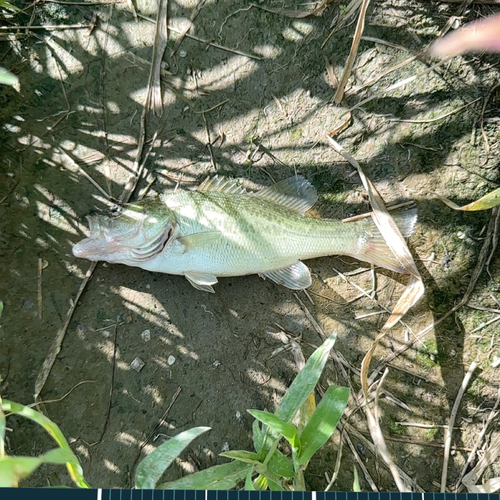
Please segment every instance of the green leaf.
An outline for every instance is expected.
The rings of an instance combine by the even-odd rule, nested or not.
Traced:
[[[280,484],[275,482],[268,479],[267,484],[268,482],[268,486],[271,491],[285,491],[285,490]]]
[[[257,453],[250,452],[243,450],[230,450],[232,451],[224,452],[220,453],[220,457],[221,456],[251,464],[260,463],[259,456]]]
[[[335,342],[337,333],[335,331],[319,348],[315,350],[286,392],[274,414],[286,422],[290,423],[298,411],[303,405],[315,387],[319,379],[328,358],[329,353]],[[270,450],[273,442],[278,438],[276,432],[268,432],[262,447],[261,454]]]
[[[299,449],[300,443],[297,431],[294,425],[291,424],[284,421],[274,414],[268,412],[256,410],[247,410],[252,416],[267,425],[277,433],[285,437],[295,449]]]
[[[1,318],[3,311],[3,306],[4,308],[3,304],[3,303],[4,302],[0,301],[0,318]]]
[[[21,10],[15,6],[11,4],[6,0],[0,0],[0,7],[4,8],[17,12],[21,12]]]
[[[143,459],[138,465],[135,476],[135,487],[138,489],[154,489],[157,482],[165,471],[170,465],[189,444],[197,437],[211,428],[208,427],[196,427],[182,432],[161,445]]]
[[[5,451],[5,440],[6,422],[5,415],[2,410],[1,405],[0,406],[0,457],[1,459],[4,455]],[[0,398],[0,403],[1,401],[1,396]]]
[[[0,459],[0,487],[16,487],[18,482],[28,476],[42,463],[42,459],[38,457],[19,457],[5,456]]]
[[[359,478],[356,466],[354,464],[354,473],[353,488],[353,492],[361,492],[361,490],[359,482]]]
[[[19,78],[5,69],[0,67],[0,84],[13,85],[17,83]]]
[[[275,414],[284,421],[289,423],[314,389],[320,377],[336,338],[336,332],[329,336],[326,340],[310,357],[289,388],[277,408]]]
[[[253,469],[249,469],[248,473],[245,480],[245,488],[243,488],[247,491],[255,491],[255,487],[253,486],[252,477],[253,473]]]
[[[500,204],[500,187],[482,197],[474,202],[468,204],[461,207],[457,205],[449,200],[441,197],[441,199],[445,204],[449,206],[455,210],[466,211],[476,211],[489,209],[494,207]]]
[[[253,428],[253,437],[254,447],[257,453],[261,453],[264,442],[265,434],[265,432],[261,427],[258,420],[254,420],[252,428]]]
[[[258,464],[254,464],[254,471],[263,476],[268,480],[274,481],[274,482],[278,483],[281,481],[281,477],[273,473],[267,466],[267,464],[259,463]]]
[[[0,401],[2,410],[7,413],[18,414],[35,422],[44,428],[47,433],[49,433],[59,446],[60,447],[68,450],[73,454],[74,458],[66,463],[68,471],[73,481],[80,487],[85,488],[90,488],[83,476],[83,471],[76,456],[72,452],[66,439],[57,425],[44,415],[26,406],[5,399]]]
[[[189,475],[175,481],[163,483],[157,487],[160,489],[186,489],[190,490],[194,489],[207,490],[225,490],[233,488],[242,480],[246,478],[248,471],[253,469],[251,465],[238,461],[234,461],[230,463],[216,466]]]
[[[70,449],[62,448],[56,448],[47,452],[41,457],[44,462],[59,464],[63,464],[67,463],[79,465],[78,459],[74,453]]]
[[[321,448],[326,443],[333,433],[347,405],[350,392],[348,388],[334,386],[330,386],[327,390],[301,435],[300,439],[301,443],[301,449],[298,459],[298,464],[301,465],[309,461],[313,454]]]
[[[273,453],[267,465],[267,466],[271,472],[280,477],[293,478],[295,474],[294,468],[292,462],[286,457],[278,450],[276,449]]]
[[[262,491],[267,489],[267,480],[265,476],[261,475],[259,475],[254,482],[254,486],[256,490]]]

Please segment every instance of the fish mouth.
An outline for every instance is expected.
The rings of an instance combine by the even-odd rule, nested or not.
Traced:
[[[90,235],[74,245],[72,249],[73,255],[78,258],[82,258],[93,261],[104,261],[112,263],[123,263],[131,265],[136,265],[153,258],[162,252],[171,239],[173,232],[172,224],[165,224],[155,236],[148,238],[144,233],[142,223],[121,234],[113,234],[113,219],[99,215],[87,216]]]

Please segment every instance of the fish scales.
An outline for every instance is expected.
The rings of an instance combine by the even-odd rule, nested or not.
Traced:
[[[257,197],[219,193],[182,192],[181,194],[169,194],[160,196],[167,206],[176,210],[180,236],[211,231],[220,231],[221,237],[211,245],[202,246],[197,253],[165,253],[162,257],[172,259],[166,266],[174,268],[179,265],[197,265],[205,271],[212,272],[218,276],[229,276],[251,274],[287,267],[300,259],[305,259],[346,252],[341,250],[351,249],[349,253],[355,253],[359,242],[360,226],[366,226],[365,220],[348,225],[338,221],[320,220],[303,216],[279,205]],[[157,263],[150,263],[151,269]]]
[[[301,260],[330,255],[347,255],[400,272],[406,272],[387,245],[370,217],[349,223],[334,220],[309,218],[303,214],[317,201],[316,190],[303,178],[298,175],[255,193],[247,193],[233,181],[216,178],[204,182],[197,191],[174,191],[124,207],[122,213],[114,217],[97,216],[89,217],[90,236],[74,246],[73,253],[79,257],[139,267],[150,271],[184,275],[197,289],[213,292],[212,285],[221,277],[257,274],[296,290],[307,288],[311,283],[310,271]],[[405,236],[411,234],[416,220],[416,210],[396,214],[395,219]]]

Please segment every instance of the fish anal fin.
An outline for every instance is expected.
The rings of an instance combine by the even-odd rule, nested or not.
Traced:
[[[197,190],[201,192],[216,192],[228,194],[248,194],[246,190],[238,184],[235,180],[217,176],[205,179],[205,181],[199,186]]]
[[[221,236],[221,232],[217,231],[205,231],[203,232],[195,233],[185,236],[178,238],[178,241],[185,247],[184,254],[185,252],[211,244],[217,241]]]
[[[184,274],[185,278],[190,282],[193,287],[199,290],[211,293],[216,293],[211,285],[212,285],[218,282],[217,277],[210,273],[198,272],[192,271]]]
[[[293,290],[302,290],[309,287],[312,282],[309,268],[303,263],[299,261],[295,264],[286,268],[264,273],[260,273],[259,276],[270,279],[276,283]]]
[[[317,199],[317,193],[315,188],[304,178],[300,176],[295,176],[279,182],[271,186],[265,188],[254,194],[256,196],[278,204],[296,212],[302,215],[316,203]]]

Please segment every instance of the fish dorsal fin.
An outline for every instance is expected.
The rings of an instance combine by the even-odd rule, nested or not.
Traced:
[[[271,186],[265,188],[254,194],[257,196],[285,207],[298,213],[303,215],[306,211],[314,205],[317,200],[317,193],[315,188],[304,178],[300,176],[295,176],[277,183]]]
[[[247,194],[246,190],[237,184],[237,181],[217,176],[205,179],[205,181],[198,187],[198,191],[203,192],[216,192],[228,194]]]

